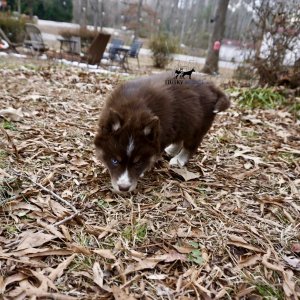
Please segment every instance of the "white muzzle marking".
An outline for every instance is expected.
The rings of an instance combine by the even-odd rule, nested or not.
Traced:
[[[125,192],[132,191],[135,187],[137,185],[132,184],[132,181],[129,176],[128,170],[126,168],[126,171],[122,174],[120,176],[115,183],[113,181],[112,183],[115,190],[119,192]]]

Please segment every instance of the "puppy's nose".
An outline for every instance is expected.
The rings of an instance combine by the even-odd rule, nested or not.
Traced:
[[[124,184],[119,184],[118,187],[120,191],[125,192],[129,191],[129,190],[131,186],[132,185]]]

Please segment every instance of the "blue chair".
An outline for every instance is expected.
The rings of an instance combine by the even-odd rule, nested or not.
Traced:
[[[109,59],[113,61],[116,60],[118,52],[118,48],[124,45],[124,42],[120,39],[112,39],[108,52],[109,56]]]
[[[140,69],[139,57],[138,59],[140,49],[141,49],[143,43],[142,42],[138,40],[134,40],[131,45],[130,48],[129,53],[128,51],[128,56],[132,58],[136,58],[138,62],[138,66]]]

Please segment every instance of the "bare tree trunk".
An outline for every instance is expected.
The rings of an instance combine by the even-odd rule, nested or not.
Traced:
[[[104,5],[103,0],[101,0],[100,3],[100,28],[101,32],[103,30],[104,22],[104,16],[105,14],[104,9]]]
[[[98,0],[93,0],[95,1],[91,2],[91,6],[93,14],[93,21],[94,31],[97,31],[98,24],[99,22],[98,23],[99,13],[99,4]]]
[[[142,13],[142,8],[143,0],[139,0],[137,15],[137,26],[135,30],[134,39],[138,38],[139,36],[140,31],[142,23],[141,17]]]
[[[18,0],[17,4],[18,10],[18,16],[20,19],[21,15],[21,0]]]
[[[160,4],[160,0],[158,0],[156,1],[155,10],[155,14],[153,20],[153,25],[154,31],[158,31],[160,30],[156,30],[157,23],[158,11]]]
[[[81,0],[80,7],[80,27],[85,29],[87,25],[87,0]]]
[[[217,41],[221,42],[222,39],[224,35],[226,15],[229,2],[229,0],[219,0],[218,3],[214,20],[214,25],[213,30],[210,41],[207,55],[205,64],[202,70],[202,72],[210,74],[218,73],[219,50],[214,50],[214,46]]]
[[[184,2],[185,5],[184,10],[184,14],[183,23],[181,28],[180,39],[180,44],[184,43],[183,42],[183,38],[185,31],[186,24],[187,20],[187,15],[190,3],[189,0],[188,0]]]

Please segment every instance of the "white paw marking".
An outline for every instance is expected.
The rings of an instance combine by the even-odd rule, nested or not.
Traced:
[[[174,156],[179,153],[179,152],[182,148],[182,142],[179,143],[173,144],[172,144],[165,148],[165,151],[168,155],[173,156]]]
[[[187,150],[183,148],[180,152],[179,154],[178,154],[170,160],[169,165],[172,166],[177,166],[181,167],[185,166],[188,161],[190,154]]]

